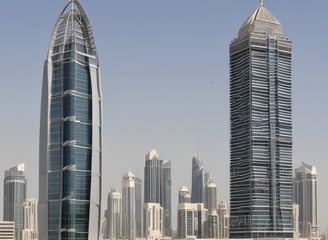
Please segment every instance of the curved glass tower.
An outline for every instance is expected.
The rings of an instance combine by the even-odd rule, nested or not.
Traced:
[[[47,58],[45,62],[42,92],[39,157],[39,229],[40,239],[58,240],[71,239],[98,239],[99,235],[100,217],[101,183],[102,135],[102,101],[99,68],[98,58],[91,26],[88,18],[80,3],[76,0],[71,0],[64,8],[57,20],[52,35]]]
[[[284,34],[279,20],[266,9],[262,0],[259,6],[241,26],[237,38],[233,40],[230,46],[230,120],[231,133],[230,146],[231,161],[230,166],[230,238],[293,238],[292,196],[293,192],[292,171],[292,131],[291,62],[292,48],[290,40]]]

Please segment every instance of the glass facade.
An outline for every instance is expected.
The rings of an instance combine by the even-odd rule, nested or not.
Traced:
[[[203,165],[201,161],[195,157],[193,157],[192,162],[192,181],[191,198],[191,202],[194,203],[204,203],[205,205],[205,170]]]
[[[292,141],[291,82],[291,43],[288,38],[283,35],[280,23],[261,3],[254,13],[246,20],[239,32],[238,38],[232,41],[230,48],[230,123],[231,130],[230,149],[231,158],[230,174],[230,238],[264,238],[268,237],[293,238],[292,196],[293,192],[292,175]]]
[[[164,210],[164,236],[172,236],[171,211],[171,161],[166,161],[160,160],[157,151],[154,149],[146,155],[145,165],[144,170],[144,203],[160,203]],[[146,229],[143,230],[146,231]]]
[[[24,164],[20,164],[6,171],[5,170],[4,185],[4,190],[3,213],[3,217],[4,221],[9,221],[14,222],[15,226],[15,240],[22,240],[22,232],[24,225],[24,209],[23,205],[26,199],[26,180],[24,170]]]
[[[48,57],[45,63],[42,96],[40,142],[40,222],[40,239],[99,239],[101,184],[101,153],[102,105],[98,58],[90,24],[86,14],[78,1],[70,1],[65,7],[57,20],[51,40]]]

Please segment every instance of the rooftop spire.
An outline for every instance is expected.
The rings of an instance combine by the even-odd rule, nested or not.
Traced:
[[[264,1],[262,0],[260,0],[260,7],[263,7],[264,5]]]

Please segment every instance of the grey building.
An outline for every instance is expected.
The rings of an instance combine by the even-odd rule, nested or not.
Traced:
[[[311,165],[307,164],[303,162],[300,167],[295,169],[294,188],[294,197],[295,201],[299,206],[299,230],[301,238],[315,239],[319,239],[318,209],[318,189],[317,172],[315,167]]]
[[[24,162],[10,169],[5,171],[4,184],[4,190],[3,213],[3,217],[4,221],[9,221],[15,223],[15,240],[22,240],[22,232],[24,225],[24,210],[23,205],[26,199],[26,184],[27,182],[25,176],[25,167]]]
[[[144,237],[143,218],[143,210],[142,185],[142,179],[138,177],[135,177],[135,192],[136,210],[136,237],[139,238],[140,238]]]
[[[293,238],[293,214],[292,145],[292,97],[291,68],[292,49],[291,42],[284,34],[279,20],[266,8],[261,0],[259,6],[242,25],[236,38],[230,43],[230,159],[230,238]]]
[[[192,159],[192,178],[191,197],[191,202],[194,203],[204,203],[205,205],[205,186],[206,182],[205,175],[205,170],[203,164],[198,158],[194,157]]]
[[[98,239],[100,235],[101,178],[102,146],[102,99],[98,57],[91,25],[86,13],[78,0],[70,0],[61,12],[55,24],[51,39],[48,53],[44,66],[44,73],[42,91],[39,155],[39,233],[40,239]]]
[[[159,158],[159,155],[156,149],[154,149],[147,153],[145,158],[144,177],[144,203],[159,203],[163,207],[164,215],[164,230],[163,232],[164,236],[172,236],[171,209],[171,161],[164,161]]]

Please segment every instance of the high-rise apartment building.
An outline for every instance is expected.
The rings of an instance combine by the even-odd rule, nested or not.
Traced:
[[[102,137],[102,99],[98,57],[91,25],[86,13],[78,0],[70,0],[60,14],[55,24],[47,57],[45,61],[42,94],[40,130],[39,163],[39,238],[51,240],[56,239],[98,239],[100,227],[101,183]]]
[[[230,219],[228,207],[226,203],[222,201],[222,202],[219,203],[218,209],[218,213],[219,221],[218,219],[219,225],[219,239],[229,239],[229,223]]]
[[[292,168],[292,106],[291,60],[292,50],[291,41],[284,35],[280,22],[264,5],[263,0],[261,0],[259,6],[242,25],[236,38],[230,43],[230,125],[231,129],[230,150],[230,238],[270,238],[274,237],[293,238],[293,220],[292,205],[293,191]]]
[[[110,193],[108,193],[107,205],[107,209],[105,213],[106,221],[107,227],[106,225],[106,230],[104,235],[104,239],[109,239],[114,240],[119,239],[121,238],[122,230],[122,198],[121,193],[118,192],[114,189],[112,189]]]
[[[4,221],[11,221],[15,223],[15,240],[22,240],[22,230],[24,226],[24,213],[23,204],[26,198],[26,184],[27,182],[25,176],[25,164],[23,163],[9,169],[5,171],[4,184],[4,190],[3,213],[3,217]]]
[[[217,190],[215,182],[211,179],[209,179],[205,187],[205,208],[207,208],[210,213],[211,211],[212,210],[216,210],[217,208]]]
[[[295,169],[294,188],[294,197],[295,201],[299,206],[299,230],[301,238],[315,239],[319,239],[318,210],[318,189],[317,172],[315,167],[311,165],[307,164],[303,162],[300,167]]]
[[[182,239],[187,238],[185,239],[206,238],[206,231],[205,233],[206,226],[206,221],[207,209],[205,208],[203,203],[179,203],[177,209],[178,213],[177,224],[177,238]]]
[[[16,240],[15,235],[15,223],[11,221],[0,221],[0,240]]]
[[[219,217],[217,212],[216,209],[210,209],[212,210],[208,210],[208,212],[206,224],[206,234],[207,238],[218,239],[219,237]]]
[[[300,238],[299,225],[299,205],[295,203],[293,203],[293,219],[294,233],[293,237],[294,239],[298,239]]]
[[[205,187],[206,181],[205,176],[205,172],[203,164],[198,158],[194,157],[192,159],[192,178],[191,197],[191,202],[194,203],[204,203],[205,205]]]
[[[145,232],[145,238],[149,240],[150,239],[162,239],[163,235],[163,218],[164,216],[163,211],[163,207],[161,207],[160,203],[145,203],[144,206],[144,223],[146,231]]]
[[[147,153],[145,158],[144,177],[144,203],[159,203],[163,207],[164,215],[164,236],[172,236],[171,211],[171,161],[164,161],[159,158],[159,155],[156,149],[154,149]]]
[[[36,199],[28,199],[23,203],[24,213],[24,228],[22,232],[22,239],[25,240],[38,240],[38,200]]]
[[[131,240],[142,237],[143,233],[142,228],[143,227],[142,222],[142,212],[141,187],[142,182],[140,178],[135,177],[133,173],[130,170],[128,173],[124,174],[122,182],[122,239]]]
[[[143,195],[142,188],[142,179],[138,177],[135,177],[135,196],[136,220],[136,237],[138,238],[142,238],[144,237],[143,218],[143,202],[142,193]]]

